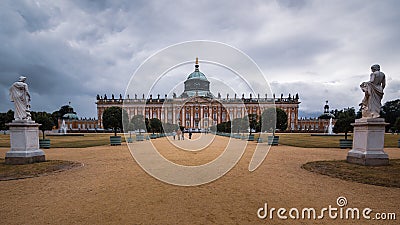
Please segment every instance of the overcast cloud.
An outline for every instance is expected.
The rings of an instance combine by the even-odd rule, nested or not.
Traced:
[[[26,75],[32,96],[32,110],[53,112],[70,101],[80,117],[96,117],[95,94],[123,94],[130,78],[141,63],[159,50],[175,43],[193,40],[211,40],[226,43],[243,51],[257,63],[270,83],[273,93],[285,95],[299,93],[301,102],[300,107],[303,116],[317,116],[322,110],[325,100],[329,100],[331,108],[356,107],[363,97],[358,84],[369,79],[371,64],[379,63],[386,74],[388,83],[383,101],[394,100],[400,97],[400,28],[400,2],[396,0],[386,0],[298,1],[294,0],[266,1],[106,1],[101,1],[27,1],[1,0],[0,5],[0,111],[4,112],[13,107],[8,98],[8,88],[21,74]],[[192,69],[181,75],[183,82]],[[207,65],[200,68],[207,76]]]

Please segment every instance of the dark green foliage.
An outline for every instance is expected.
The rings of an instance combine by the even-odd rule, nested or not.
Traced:
[[[161,133],[163,128],[162,126],[162,122],[157,118],[153,118],[149,120],[149,124],[152,132],[154,134],[155,132],[160,133]]]
[[[242,118],[238,118],[234,119],[231,123],[231,131],[236,133],[240,133],[243,129],[243,126],[245,122],[244,122]]]
[[[400,130],[400,117],[398,117],[395,122],[392,128],[392,131],[398,133]]]
[[[389,123],[389,125],[385,127],[388,130],[393,127],[395,123],[397,118],[400,117],[400,99],[396,99],[398,100],[389,101],[384,104],[381,109],[381,117],[385,118],[385,122]]]
[[[244,117],[248,119],[249,129],[251,135],[254,129],[255,131],[258,123],[258,115],[256,114],[250,114],[246,117]]]
[[[59,111],[54,111],[51,115],[53,122],[57,129],[58,127],[59,129],[58,124],[58,119],[62,117],[59,116]]]
[[[220,132],[231,133],[231,121],[226,121],[228,122],[222,122],[224,123],[217,124],[217,131]]]
[[[347,133],[353,130],[353,126],[350,124],[355,122],[356,116],[355,109],[353,108],[348,108],[343,110],[337,111],[335,116],[337,120],[333,129],[333,132],[338,133],[345,133],[345,139],[347,139]]]
[[[145,120],[143,115],[136,115],[134,116],[133,116],[130,123],[132,126],[132,130],[139,130],[139,133],[141,133],[141,131],[146,129],[146,127]]]
[[[263,112],[261,116],[261,122],[260,120],[261,126],[261,131],[266,132],[275,132],[275,129],[279,129],[277,130],[282,131],[286,130],[288,125],[287,122],[288,117],[285,111],[279,108],[268,108],[263,111]]]
[[[288,125],[287,122],[288,118],[286,112],[283,110],[279,108],[276,108],[276,128],[280,130],[280,131],[284,131],[286,130]]]
[[[114,107],[110,107],[104,110],[103,115],[103,125],[105,129],[112,129],[114,132],[115,136],[117,136],[117,131],[121,130],[123,129],[122,116],[122,108],[113,106]]]
[[[267,108],[262,112],[260,120],[261,127],[261,131],[264,132],[273,132],[274,134],[276,127],[276,112],[275,108]]]
[[[0,113],[0,130],[8,130],[8,128],[5,124],[12,122],[12,121],[14,118],[14,112],[11,110],[7,111],[9,112],[4,113]]]
[[[63,115],[64,117],[64,114],[71,113],[73,113],[73,111],[71,107],[72,106],[66,105],[65,105],[61,107],[59,111],[58,109],[58,116],[60,119]]]
[[[39,127],[39,130],[41,130],[43,135],[43,139],[45,139],[45,131],[48,130],[52,130],[54,123],[53,119],[52,114],[45,112],[31,112],[32,118],[35,122],[41,124]]]

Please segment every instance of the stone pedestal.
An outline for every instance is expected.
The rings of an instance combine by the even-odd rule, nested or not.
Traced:
[[[10,123],[6,124],[9,126],[10,132],[10,136],[11,150],[6,153],[5,162],[7,164],[25,164],[45,161],[45,153],[39,149],[39,128],[40,124],[38,124],[33,121],[15,120]]]
[[[352,124],[354,127],[353,148],[348,153],[347,158],[347,162],[352,163],[363,165],[377,166],[389,164],[389,159],[388,155],[384,151],[384,140],[385,128],[386,124],[383,118],[361,118],[363,119],[358,119]]]

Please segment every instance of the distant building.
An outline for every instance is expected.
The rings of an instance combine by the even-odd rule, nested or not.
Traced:
[[[299,130],[298,119],[299,98],[298,94],[284,98],[282,93],[280,97],[263,95],[262,97],[250,94],[246,98],[245,95],[230,97],[227,93],[226,97],[222,97],[219,92],[216,96],[210,92],[210,83],[204,74],[200,71],[199,66],[198,59],[196,59],[195,68],[194,72],[191,72],[184,83],[184,90],[182,94],[178,96],[174,93],[173,98],[168,98],[166,94],[163,99],[159,94],[154,98],[152,94],[147,99],[143,94],[139,99],[136,93],[132,99],[128,96],[124,100],[120,94],[119,98],[115,98],[114,95],[110,98],[97,95],[97,100],[98,126],[103,129],[103,113],[106,108],[114,106],[122,107],[123,105],[131,119],[134,115],[142,115],[147,119],[157,118],[166,123],[179,124],[187,129],[204,130],[222,122],[231,121],[236,118],[242,118],[248,114],[256,114],[261,115],[264,109],[275,103],[276,107],[283,109],[288,114],[288,126],[287,130],[292,131]]]
[[[327,133],[331,117],[333,127],[336,122],[336,119],[334,119],[334,115],[330,113],[329,108],[328,101],[326,101],[326,103],[324,107],[324,113],[322,114],[317,118],[299,118],[298,122],[298,126],[297,130],[300,132],[312,132],[323,133]]]
[[[69,105],[65,106],[63,106],[66,110],[65,109],[65,114],[61,116],[62,117],[58,119],[58,127],[61,128],[62,126],[63,120],[65,124],[68,132],[81,132],[94,131],[99,128],[97,119],[91,118],[79,118],[73,108]]]

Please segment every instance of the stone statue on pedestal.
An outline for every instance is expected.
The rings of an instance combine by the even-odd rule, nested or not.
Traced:
[[[10,99],[14,104],[15,105],[14,118],[16,120],[31,120],[30,107],[30,94],[28,89],[28,85],[25,83],[26,77],[22,76],[20,76],[18,81],[14,83],[13,84],[9,89]]]
[[[27,84],[25,83],[26,77],[21,76],[17,82],[13,83],[9,90],[11,102],[14,102],[15,107],[14,120],[10,123],[6,124],[10,130],[10,143],[11,149],[6,153],[5,162],[7,164],[25,164],[45,161],[45,154],[39,147],[39,130],[38,128],[40,125],[31,120],[30,105],[30,95]]]
[[[380,65],[373,65],[371,68],[372,72],[370,76],[370,81],[363,82],[360,86],[365,95],[362,101],[360,104],[362,112],[362,119],[356,119],[352,125],[354,126],[353,137],[353,143],[352,150],[349,151],[347,157],[347,162],[363,165],[376,166],[389,165],[389,156],[384,151],[384,144],[385,126],[388,125],[383,118],[379,118],[380,116],[381,101],[383,96],[383,90],[386,84],[385,75],[384,73],[380,72]]]
[[[382,72],[380,72],[380,67],[377,63],[371,67],[372,72],[370,76],[370,81],[364,82],[359,86],[365,94],[364,98],[360,104],[362,112],[362,118],[377,118],[380,116],[381,102],[384,93],[383,93],[386,83],[385,74]]]

